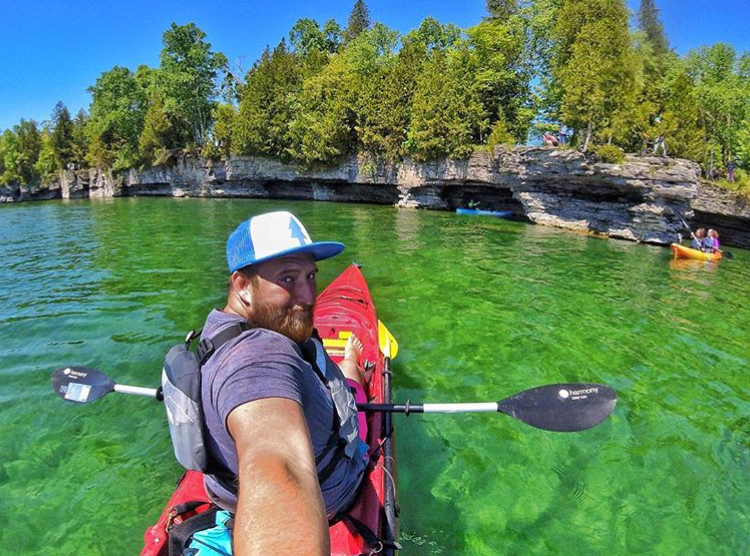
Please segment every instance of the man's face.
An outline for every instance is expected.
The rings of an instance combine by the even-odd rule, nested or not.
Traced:
[[[316,281],[317,267],[311,254],[302,252],[257,264],[256,275],[252,281],[252,301],[250,307],[250,321],[255,326],[275,331],[288,337],[299,344],[310,338],[313,327],[313,308],[317,294]]]

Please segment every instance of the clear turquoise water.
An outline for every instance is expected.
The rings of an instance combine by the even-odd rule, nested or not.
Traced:
[[[750,331],[750,253],[733,249],[736,258],[716,266],[671,264],[666,249],[589,237],[500,220],[365,205],[241,200],[120,199],[106,202],[34,203],[0,207],[0,554],[137,554],[145,528],[156,519],[180,473],[172,455],[162,407],[154,401],[115,394],[89,406],[69,406],[50,390],[49,372],[67,363],[99,367],[122,383],[156,386],[164,351],[202,321],[209,308],[222,304],[226,279],[222,246],[230,230],[250,213],[285,207],[296,211],[315,238],[344,240],[345,255],[321,264],[321,287],[353,261],[362,263],[381,316],[401,344],[395,364],[395,398],[430,401],[474,401],[499,399],[537,385],[565,381],[594,381],[612,384],[621,396],[615,414],[598,428],[578,434],[543,433],[500,415],[397,417],[402,552],[405,556],[525,554],[747,554],[750,550]]]

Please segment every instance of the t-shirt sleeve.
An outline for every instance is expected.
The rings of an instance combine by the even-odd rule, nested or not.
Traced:
[[[214,379],[211,396],[218,415],[225,426],[229,415],[234,409],[244,404],[261,399],[274,398],[283,398],[295,401],[301,405],[303,396],[300,378],[303,370],[300,366],[304,363],[289,343],[271,336],[262,342],[252,342],[252,349],[243,348],[242,341],[223,356],[219,370]]]

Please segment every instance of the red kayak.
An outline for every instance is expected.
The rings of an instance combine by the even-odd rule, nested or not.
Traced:
[[[364,347],[361,362],[366,369],[375,369],[366,391],[372,403],[390,403],[390,381],[389,360],[381,353],[378,320],[367,284],[358,266],[352,265],[334,280],[318,298],[315,311],[315,325],[331,358],[337,362],[343,360],[344,346],[349,335],[353,333],[360,339]],[[364,555],[382,548],[377,554],[394,554],[387,542],[385,547],[369,546],[377,541],[366,541],[352,522],[363,523],[379,540],[394,541],[396,534],[395,462],[393,451],[390,413],[370,413],[368,417],[368,441],[371,452],[371,463],[357,499],[348,513],[354,520],[345,519],[334,524],[329,528],[332,556]],[[203,474],[189,470],[184,474],[156,524],[148,528],[144,536],[144,547],[140,556],[167,556],[169,532],[174,525],[211,507],[203,483]]]

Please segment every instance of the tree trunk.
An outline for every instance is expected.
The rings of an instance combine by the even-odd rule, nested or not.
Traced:
[[[586,135],[583,147],[582,152],[587,152],[587,151],[590,141],[592,133],[592,123],[593,122],[589,121],[587,126]]]

